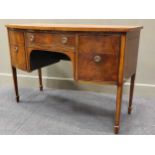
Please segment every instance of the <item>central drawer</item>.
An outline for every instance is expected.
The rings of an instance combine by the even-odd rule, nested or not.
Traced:
[[[54,47],[52,46],[56,47],[61,48],[59,47],[64,48],[74,48],[75,46],[75,36],[74,34],[66,33],[45,33],[41,32],[31,33],[27,32],[29,33],[26,33],[26,45],[29,47],[37,47],[39,46],[47,48],[48,47]]]

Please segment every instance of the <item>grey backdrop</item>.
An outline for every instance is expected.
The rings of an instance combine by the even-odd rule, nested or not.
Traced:
[[[144,29],[142,30],[141,35],[139,53],[137,73],[135,95],[155,96],[155,53],[154,49],[155,41],[155,20],[118,20],[107,20],[103,19],[97,20],[98,19],[92,20],[50,20],[21,20],[9,19],[5,20],[1,19],[0,22],[0,86],[6,87],[7,86],[12,86],[12,82],[10,66],[9,49],[8,45],[7,32],[4,24],[15,23],[58,23],[91,24],[102,24],[109,25],[107,24],[124,25],[143,25]],[[45,87],[62,89],[66,88],[67,89],[72,89],[87,90],[103,92],[113,93],[117,90],[112,86],[103,86],[91,84],[85,84],[77,83],[71,80],[72,76],[72,66],[70,62],[65,62],[63,61],[55,65],[47,67],[43,69],[43,76],[45,76],[44,83]],[[19,87],[37,87],[38,83],[36,76],[36,72],[29,74],[18,70],[19,74]],[[128,93],[128,84],[125,85],[124,93]]]

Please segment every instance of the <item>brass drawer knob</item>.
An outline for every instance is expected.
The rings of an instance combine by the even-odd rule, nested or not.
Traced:
[[[97,55],[95,56],[94,57],[94,62],[97,63],[101,62],[102,59],[101,56]]]
[[[15,47],[15,52],[18,52],[18,46]]]
[[[66,44],[68,42],[68,38],[66,37],[62,37],[62,41],[61,39],[62,44]]]
[[[31,35],[30,37],[30,41],[33,42],[35,38],[34,39],[34,35]]]

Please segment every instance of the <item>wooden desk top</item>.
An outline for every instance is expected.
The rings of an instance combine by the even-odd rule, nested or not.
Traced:
[[[48,30],[65,31],[84,31],[95,32],[93,31],[98,32],[128,32],[142,29],[144,27],[140,26],[131,26],[115,25],[89,25],[73,24],[10,24],[6,25],[7,28],[24,29],[41,30]]]

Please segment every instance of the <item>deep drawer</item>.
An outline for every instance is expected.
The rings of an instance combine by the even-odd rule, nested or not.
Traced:
[[[92,53],[88,55],[81,53],[80,53],[78,58],[78,79],[80,80],[87,81],[102,82],[107,81],[112,82],[117,81],[118,65],[118,57],[115,55],[108,54]]]
[[[10,50],[11,59],[12,65],[20,69],[25,70],[27,69],[26,62],[26,56],[25,47],[24,32],[18,31],[14,31],[10,30],[8,34],[9,34]]]
[[[83,35],[79,36],[79,46],[78,55],[77,72],[78,80],[88,81],[101,82],[116,82],[117,80],[118,74],[119,54],[120,40],[120,36],[116,34],[103,35],[99,35],[90,34],[86,35]]]

